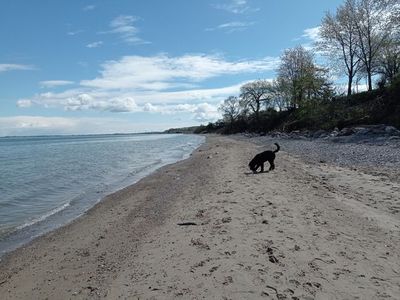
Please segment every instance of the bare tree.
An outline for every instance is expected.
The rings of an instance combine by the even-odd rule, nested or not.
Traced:
[[[225,120],[229,121],[231,124],[237,119],[241,112],[241,110],[240,103],[238,97],[232,96],[230,96],[226,99],[225,99],[218,109],[222,114]]]
[[[360,59],[357,54],[358,48],[358,37],[355,20],[352,14],[352,10],[355,5],[355,0],[346,0],[344,4],[338,7],[336,14],[327,13],[323,19],[320,29],[320,34],[321,40],[318,44],[318,48],[327,56],[330,58],[331,62],[338,63],[339,61],[339,70],[343,70],[347,76],[347,95],[351,95],[353,80],[360,67]]]
[[[397,22],[399,7],[398,0],[355,0],[351,8],[351,14],[355,21],[356,32],[358,36],[359,49],[358,56],[362,62],[364,71],[367,77],[368,85],[368,90],[372,91],[372,76],[377,72],[378,66],[378,57],[383,48],[393,34],[393,30],[398,26]]]
[[[257,121],[259,121],[259,114],[261,107],[261,102],[267,102],[271,101],[272,97],[272,84],[266,80],[256,80],[256,81],[248,83],[244,85],[240,88],[241,93],[240,94],[241,101],[241,105],[246,108],[250,108],[250,109],[255,115]]]

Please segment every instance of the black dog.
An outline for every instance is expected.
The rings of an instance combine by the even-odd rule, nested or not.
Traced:
[[[274,164],[275,154],[276,153],[280,150],[280,146],[276,143],[274,144],[278,147],[275,151],[271,151],[269,150],[258,154],[250,161],[249,166],[250,170],[252,170],[255,174],[257,169],[261,166],[261,173],[264,172],[264,164],[267,160],[268,161],[270,165],[269,171],[274,170],[275,166]]]

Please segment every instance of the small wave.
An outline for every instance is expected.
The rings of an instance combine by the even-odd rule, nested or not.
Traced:
[[[0,236],[8,236],[0,241],[0,256],[2,251],[24,243],[39,235],[65,224],[84,213],[108,194],[134,183],[163,166],[189,157],[191,152],[205,140],[197,136],[174,135],[162,136],[131,136],[125,137],[130,143],[117,143],[125,138],[110,138],[110,147],[94,147],[92,142],[95,138],[87,137],[88,142],[66,149],[62,147],[50,147],[48,143],[38,144],[27,140],[24,145],[15,145],[8,150],[9,156],[15,157],[15,163],[8,166],[9,183],[0,182],[1,196],[0,201]],[[23,171],[33,169],[25,167],[39,160],[42,164],[41,169],[34,168],[32,173]],[[30,153],[26,158],[26,165],[19,164],[21,157],[19,150],[23,146],[23,153]],[[46,177],[40,177],[40,181],[29,182],[31,178],[38,178],[49,169],[53,170],[57,169]],[[10,215],[8,222],[2,221],[1,213]],[[66,138],[61,142],[74,142],[75,138]],[[15,205],[21,205],[20,209],[15,209]],[[80,153],[77,157],[70,153]],[[32,146],[35,151],[32,156]],[[46,159],[56,157],[57,159]]]
[[[59,207],[58,207],[43,215],[38,218],[36,218],[21,225],[17,227],[16,226],[16,230],[20,230],[24,228],[35,224],[39,222],[41,222],[53,215],[60,212],[69,206],[70,206],[70,203],[66,203]]]

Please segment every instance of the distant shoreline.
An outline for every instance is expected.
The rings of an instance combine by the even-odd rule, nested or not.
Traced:
[[[156,134],[169,134],[163,131],[154,131],[152,132],[148,132],[128,133],[97,133],[77,134],[54,134],[34,135],[14,135],[0,136],[0,140],[2,138],[30,138],[39,137],[37,138],[44,137],[70,137],[91,136],[116,136],[135,135]]]

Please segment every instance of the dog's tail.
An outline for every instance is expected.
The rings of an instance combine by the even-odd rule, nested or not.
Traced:
[[[277,153],[280,149],[280,147],[278,143],[274,143],[277,147],[278,148],[274,151],[273,152],[273,153]]]

